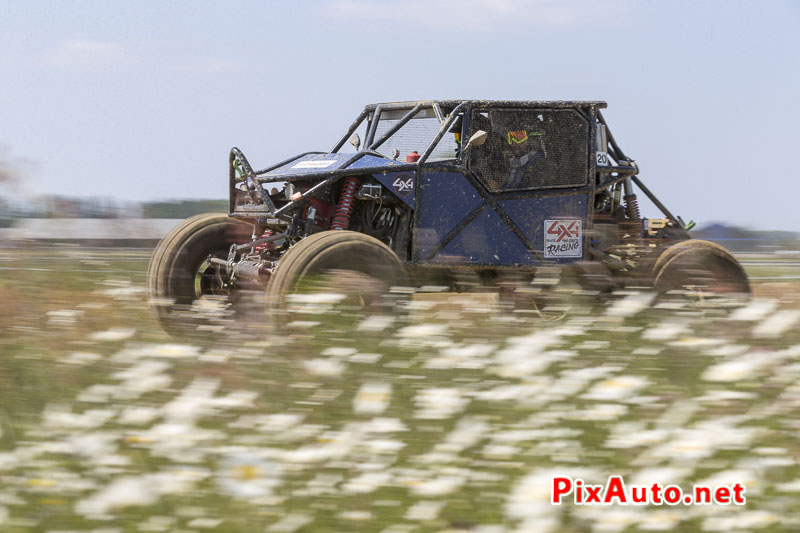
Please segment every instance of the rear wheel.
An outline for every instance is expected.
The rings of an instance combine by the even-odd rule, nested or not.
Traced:
[[[301,311],[317,304],[335,305],[340,309],[357,313],[367,310],[374,312],[388,311],[392,303],[387,297],[390,288],[409,284],[406,269],[395,253],[382,242],[370,236],[358,232],[338,230],[318,233],[304,239],[290,248],[282,257],[270,280],[267,291],[273,317],[286,316],[284,312]]]
[[[660,294],[682,294],[700,298],[711,296],[747,297],[750,293],[750,285],[744,270],[735,258],[724,248],[711,242],[698,240],[687,240],[676,244],[665,250],[658,258],[653,268],[654,289]]]
[[[174,337],[185,338],[196,334],[199,328],[210,325],[225,312],[234,293],[227,275],[219,266],[209,262],[209,257],[226,258],[231,245],[249,241],[252,228],[250,225],[221,214],[202,214],[185,220],[160,241],[150,261],[147,278],[152,307],[161,326]]]

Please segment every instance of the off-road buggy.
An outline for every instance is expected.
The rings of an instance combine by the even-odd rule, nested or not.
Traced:
[[[231,149],[229,161],[230,213],[201,215],[186,220],[162,240],[152,258],[148,276],[151,295],[157,299],[157,317],[168,331],[177,332],[184,309],[203,297],[232,297],[243,287],[265,292],[273,309],[285,305],[287,296],[310,279],[337,290],[356,294],[363,305],[392,286],[408,286],[424,274],[456,283],[466,271],[477,281],[489,283],[512,279],[524,285],[541,267],[566,266],[580,282],[598,290],[634,285],[650,287],[661,293],[682,289],[749,294],[748,278],[732,255],[716,244],[690,239],[685,222],[671,213],[638,178],[638,165],[621,151],[601,113],[604,102],[447,100],[389,103],[368,105],[329,152],[307,152],[255,172],[239,148]],[[635,187],[662,211],[663,218],[641,218]]]

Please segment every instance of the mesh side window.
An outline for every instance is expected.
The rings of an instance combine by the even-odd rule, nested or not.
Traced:
[[[391,158],[393,149],[397,148],[400,153],[399,161],[405,161],[405,157],[413,151],[422,154],[433,140],[438,132],[441,125],[438,119],[433,114],[433,110],[424,109],[417,116],[402,127],[384,142],[376,151]],[[431,154],[428,161],[456,158],[456,146],[452,135],[446,135],[437,145]],[[398,123],[402,115],[398,114],[397,118],[380,118],[376,128],[375,139],[379,139],[387,132]]]
[[[489,132],[486,142],[480,146],[474,146],[469,149],[469,167],[492,192],[584,186],[586,184],[588,172],[588,123],[577,111],[569,109],[515,109],[493,109],[489,110],[474,110],[471,116],[471,131],[482,130]]]

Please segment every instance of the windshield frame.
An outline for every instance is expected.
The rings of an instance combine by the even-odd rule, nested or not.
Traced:
[[[419,102],[383,104],[366,107],[337,142],[329,153],[338,153],[342,147],[352,136],[365,120],[367,121],[367,133],[359,152],[373,152],[387,141],[394,134],[407,124],[423,110],[432,109],[439,122],[440,129],[422,153],[419,161],[420,165],[426,161],[454,122],[459,113],[463,111],[468,115],[468,101],[463,101],[457,104],[449,114],[445,115],[439,102],[431,101],[421,101]],[[403,111],[407,111],[394,126],[385,132],[376,140],[375,136],[378,124],[384,111]],[[460,158],[455,155],[454,160]]]

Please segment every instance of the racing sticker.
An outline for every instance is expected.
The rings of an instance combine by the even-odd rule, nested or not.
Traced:
[[[308,160],[297,163],[290,168],[296,169],[311,168],[325,168],[330,166],[337,162],[334,160],[316,160],[312,161]]]
[[[582,257],[582,220],[560,219],[553,220],[545,220],[544,225],[544,258]]]
[[[399,174],[392,183],[392,187],[399,196],[405,196],[411,193],[414,189],[414,177],[410,174]]]

